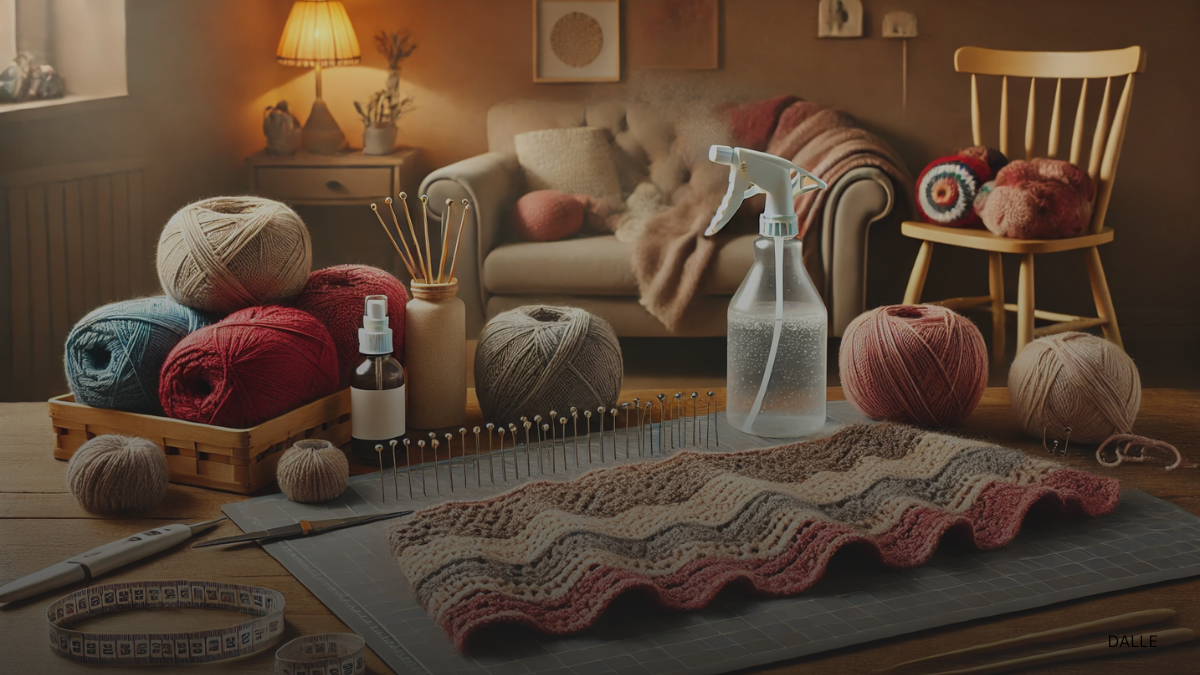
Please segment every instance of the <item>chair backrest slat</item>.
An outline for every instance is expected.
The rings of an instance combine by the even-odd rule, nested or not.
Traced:
[[[1069,154],[1069,162],[1076,165],[1080,163],[1085,122],[1085,113],[1089,79],[1083,79],[1072,133],[1072,139]]]
[[[1057,157],[1060,142],[1061,108],[1062,78],[1058,78],[1057,80],[1053,104],[1048,143],[1047,157],[1052,158]]]
[[[1036,78],[1030,78],[1030,85],[1025,133],[1025,159],[1033,159],[1034,147],[1036,133],[1035,129],[1036,121],[1035,105],[1036,93]]]
[[[1052,78],[1056,80],[1047,146],[1047,157],[1057,158],[1062,140],[1062,79],[1081,79],[1082,83],[1070,141],[1069,162],[1081,166],[1083,149],[1089,80],[1104,78],[1105,86],[1088,156],[1087,170],[1097,187],[1091,230],[1099,232],[1103,227],[1129,114],[1135,73],[1144,72],[1146,56],[1141,47],[1136,46],[1123,49],[1093,52],[1026,52],[995,50],[972,47],[960,48],[955,55],[955,69],[971,75],[971,107],[973,143],[984,146],[978,87],[978,75],[999,76],[1001,89],[998,148],[1004,155],[1010,156],[1008,132],[1009,77],[1029,77],[1030,83],[1024,140],[1025,159],[1036,157],[1036,87],[1038,79]],[[1111,123],[1113,78],[1123,76],[1125,80]]]

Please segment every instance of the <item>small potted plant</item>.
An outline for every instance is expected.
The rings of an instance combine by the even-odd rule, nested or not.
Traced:
[[[375,92],[365,106],[356,100],[355,107],[364,122],[364,155],[386,155],[392,152],[397,136],[397,124],[402,115],[415,109],[412,96],[401,96],[399,92],[400,65],[403,60],[409,57],[416,48],[411,42],[410,36],[381,30],[375,37],[377,50],[387,58],[389,73],[385,89]]]

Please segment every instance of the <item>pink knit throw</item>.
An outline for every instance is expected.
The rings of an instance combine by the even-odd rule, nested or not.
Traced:
[[[926,563],[946,531],[953,529],[969,545],[981,550],[998,549],[1013,539],[1030,507],[1044,500],[1066,512],[1100,517],[1118,505],[1119,482],[1068,468],[1009,449],[899,425],[852,426],[826,439],[728,455],[684,452],[662,461],[631,464],[595,471],[571,482],[534,482],[499,497],[479,502],[452,502],[426,509],[390,531],[390,543],[418,601],[461,650],[475,630],[498,624],[520,624],[556,636],[587,630],[617,596],[636,589],[661,606],[690,611],[706,606],[728,584],[739,581],[749,590],[768,597],[800,594],[817,582],[837,550],[856,542],[890,568],[906,568]]]

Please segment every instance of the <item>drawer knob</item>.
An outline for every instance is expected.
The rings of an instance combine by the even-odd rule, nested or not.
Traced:
[[[345,192],[346,190],[345,186],[339,181],[335,180],[331,180],[326,182],[326,187],[330,190],[336,192]]]

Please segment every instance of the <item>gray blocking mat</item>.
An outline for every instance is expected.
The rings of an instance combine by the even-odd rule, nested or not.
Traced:
[[[413,598],[385,543],[388,521],[263,546],[398,673],[496,674],[723,673],[936,627],[1179,578],[1200,575],[1200,517],[1140,491],[1129,490],[1115,513],[1102,519],[1041,519],[1035,508],[1018,537],[1005,549],[980,554],[959,544],[953,534],[945,538],[929,565],[909,570],[888,570],[852,547],[838,553],[825,576],[809,592],[787,599],[760,598],[730,587],[704,610],[688,613],[666,612],[632,593],[618,599],[590,631],[568,638],[553,638],[518,627],[495,628],[474,636],[468,653],[461,655]],[[489,497],[528,482],[526,464],[533,468],[533,480],[567,480],[595,468],[638,459],[635,439],[630,460],[619,429],[615,461],[611,430],[605,434],[605,464],[599,464],[599,434],[591,432],[592,465],[539,477],[537,450],[528,458],[522,446],[507,445],[503,468],[510,481],[503,484],[498,451],[493,468],[497,485],[489,483],[486,454],[479,463],[484,486],[475,487],[475,463],[454,458],[455,493],[450,493],[447,462],[424,466],[429,497],[421,495],[419,467],[413,468],[415,498],[409,500],[405,468],[385,472],[386,503],[382,503],[379,472],[355,477],[340,499],[320,505],[297,504],[275,494],[224,506],[223,511],[246,532],[299,522],[424,507],[445,501]],[[779,440],[761,439],[736,432],[718,415],[720,447],[706,450],[726,452],[778,445]],[[844,402],[831,402],[823,435],[862,418]],[[573,465],[573,443],[559,440],[557,460]],[[660,458],[657,423],[653,428],[655,458]],[[440,478],[441,496],[435,494],[434,470]],[[549,450],[539,455],[549,471]],[[471,487],[463,489],[463,467]],[[220,550],[206,549],[205,555],[221,555]]]

